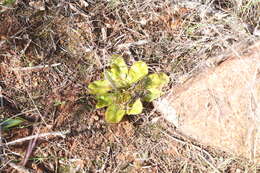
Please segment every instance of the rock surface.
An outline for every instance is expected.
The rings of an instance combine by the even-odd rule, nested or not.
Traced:
[[[233,154],[249,158],[260,163],[260,43],[258,43],[248,49],[248,54],[241,56],[234,56],[230,57],[216,67],[204,71],[195,77],[192,78],[180,86],[173,88],[171,93],[155,103],[158,110],[162,113],[164,117],[175,125],[179,131],[203,144],[211,146]]]

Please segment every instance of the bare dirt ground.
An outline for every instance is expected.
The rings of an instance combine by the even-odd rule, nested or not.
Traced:
[[[1,162],[0,171],[6,172],[146,172],[260,172],[259,166],[245,159],[207,147],[186,138],[175,130],[173,126],[164,121],[151,104],[146,104],[142,115],[126,117],[124,121],[118,124],[107,124],[104,120],[104,109],[96,110],[94,97],[88,93],[87,85],[92,81],[100,78],[102,70],[108,66],[110,56],[116,53],[121,54],[129,65],[136,60],[145,61],[149,66],[151,72],[162,71],[168,74],[172,80],[168,89],[195,74],[206,66],[214,65],[226,55],[234,50],[243,50],[249,45],[253,44],[260,37],[260,2],[256,0],[235,1],[229,0],[176,1],[160,0],[106,0],[95,1],[91,0],[50,0],[40,1],[20,0],[14,1],[0,0],[0,52],[0,90],[2,105],[0,109],[0,117],[1,121],[7,118],[18,116],[28,120],[20,126],[6,131],[1,131]],[[37,134],[69,131],[64,138],[58,136],[36,137],[37,141],[29,140],[13,145],[6,145],[7,142]]]

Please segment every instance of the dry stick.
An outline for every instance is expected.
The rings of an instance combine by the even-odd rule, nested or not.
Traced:
[[[3,106],[3,98],[2,91],[2,87],[0,85],[0,108],[4,107]]]
[[[47,126],[47,124],[39,110],[36,105],[35,102],[32,97],[25,85],[23,82],[23,86],[24,86],[26,91],[28,95],[31,100],[31,101],[33,104],[38,114],[45,125]]]
[[[71,9],[81,15],[81,16],[85,18],[89,18],[90,17],[86,14],[84,14],[86,13],[81,10],[77,9],[77,7],[76,7],[71,3],[69,3],[69,5],[70,9]]]
[[[25,166],[30,156],[31,155],[34,148],[37,140],[38,138],[38,136],[36,137],[32,140],[31,139],[27,149],[26,154],[22,162],[22,165]],[[38,132],[37,135],[39,135]]]
[[[6,146],[10,145],[14,145],[18,143],[30,140],[38,137],[39,138],[50,136],[61,136],[63,138],[67,137],[65,135],[71,132],[69,131],[71,130],[67,130],[67,131],[56,132],[44,133],[30,136],[18,139],[4,144]]]
[[[161,130],[160,129],[161,133],[162,133],[170,138],[175,141],[184,145],[188,145],[193,147],[199,151],[201,151],[208,156],[211,160],[213,163],[213,157],[205,150],[204,149],[193,144],[188,143],[180,139],[176,138],[173,136],[172,136],[165,132]]]
[[[99,172],[103,172],[105,169],[107,165],[110,153],[111,152],[111,148],[109,146],[107,149],[107,155],[104,163],[102,167],[98,170],[96,171]]]
[[[25,166],[30,156],[31,155],[34,148],[37,140],[38,138],[39,133],[38,133],[39,131],[38,129],[37,135],[36,133],[37,137],[31,140],[30,141],[26,151],[24,159],[22,161],[22,165]],[[34,124],[33,129],[33,134],[35,131],[36,126]],[[39,117],[37,117],[36,122],[38,121]]]
[[[3,155],[3,148],[2,145],[3,147],[2,142],[2,128],[0,124],[0,155]],[[0,165],[2,165],[4,161],[5,160],[1,157],[3,156],[0,156]]]
[[[0,43],[0,47],[7,41],[5,40],[1,40]]]
[[[213,170],[214,168],[214,172],[221,173],[216,167],[205,158],[201,155],[199,153],[198,156],[202,158]]]
[[[20,165],[16,165],[15,163],[11,162],[10,161],[9,166],[10,166],[18,171],[22,173],[31,173],[31,172],[22,166]]]
[[[30,67],[15,68],[12,68],[13,71],[31,71],[35,70],[42,69],[50,67],[55,67],[61,65],[61,63],[54,63],[56,64],[48,65],[41,65]]]
[[[36,105],[35,102],[32,97],[24,83],[23,84],[23,85],[28,95],[31,100],[31,101],[35,107],[35,109],[36,109],[38,114],[45,125],[47,126],[47,124],[39,110]],[[51,65],[50,66],[48,65],[39,66],[35,66],[34,69],[42,68],[51,67],[57,66],[61,64],[59,63]],[[31,67],[27,67],[25,68],[29,68]],[[31,68],[33,68],[32,66]]]
[[[26,45],[25,44],[25,48],[20,52],[20,55],[24,55],[25,51],[27,50],[29,46],[32,41],[33,40],[29,39]],[[28,39],[28,34],[27,37]]]
[[[124,48],[128,48],[132,46],[139,46],[149,43],[149,41],[147,40],[140,40],[136,42],[127,43],[118,45],[117,48],[121,49]]]

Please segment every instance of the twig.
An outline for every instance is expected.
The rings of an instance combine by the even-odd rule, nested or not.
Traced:
[[[42,122],[47,126],[47,124],[44,118],[38,108],[31,94],[23,82],[23,85],[29,97],[37,112],[40,117]]]
[[[42,69],[50,67],[55,67],[61,65],[61,63],[55,63],[57,64],[47,65],[41,65],[32,67],[28,67],[16,68],[12,68],[13,71],[32,71],[40,69]]]
[[[139,46],[149,43],[149,41],[147,40],[140,40],[136,42],[134,42],[121,44],[116,47],[119,49],[132,47],[130,46]]]
[[[3,153],[2,140],[2,127],[0,124],[0,155],[2,155]],[[3,163],[3,161],[4,159],[0,156],[0,165],[4,164]]]
[[[208,156],[211,160],[213,163],[213,158],[207,151],[202,148],[191,143],[186,142],[171,135],[170,135],[167,133],[161,130],[161,134],[162,133],[170,138],[175,141],[184,145],[187,145],[191,146],[197,150],[200,151]]]
[[[85,13],[85,12],[81,11],[83,10],[80,10],[71,3],[69,3],[69,5],[70,9],[76,12],[81,15],[81,16],[85,18],[89,18],[90,17],[86,14]]]
[[[9,166],[10,166],[18,171],[22,173],[32,173],[24,167],[20,165],[16,165],[15,163],[11,162],[10,161]]]
[[[3,100],[2,87],[0,85],[0,108],[4,107],[3,106]]]
[[[4,144],[5,146],[12,145],[16,145],[14,144],[30,140],[36,138],[40,138],[50,136],[60,136],[64,138],[66,137],[65,135],[71,132],[69,131],[71,130],[67,130],[67,131],[56,132],[44,133],[30,136],[18,139]]]
[[[25,156],[22,162],[22,166],[25,166],[30,156],[31,155],[34,148],[39,135],[39,128],[36,134],[38,136],[31,140],[30,141],[26,151]],[[33,132],[34,134],[36,127],[36,126],[34,123]],[[36,119],[36,123],[38,121],[39,117],[37,117]]]
[[[24,158],[22,162],[22,166],[25,166],[30,156],[31,155],[34,148],[36,144],[36,142],[38,138],[38,134],[39,136],[38,132],[36,135],[37,135],[34,139],[30,140],[26,153]]]
[[[107,149],[107,156],[102,167],[98,170],[96,171],[99,172],[103,172],[105,169],[106,168],[109,157],[111,149],[109,146]]]
[[[26,45],[25,44],[25,48],[19,53],[22,55],[24,55],[25,51],[27,50],[29,46],[32,41],[33,40],[29,39]],[[27,39],[28,39],[28,37],[30,36],[26,35]]]
[[[210,167],[214,169],[214,172],[221,173],[216,167],[205,158],[201,155],[199,153],[198,156],[202,158]]]
[[[0,43],[0,47],[7,41],[5,40],[1,40]]]

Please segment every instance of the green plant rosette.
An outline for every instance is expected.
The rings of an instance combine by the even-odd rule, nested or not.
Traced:
[[[108,107],[105,113],[105,120],[109,123],[117,123],[121,121],[126,114],[131,115],[136,115],[142,113],[143,105],[141,100],[149,102],[154,100],[161,96],[163,92],[161,91],[162,87],[166,85],[169,81],[169,77],[163,73],[156,73],[148,75],[148,67],[145,62],[141,61],[134,62],[132,66],[128,70],[128,67],[123,58],[119,55],[114,55],[111,62],[110,69],[105,70],[103,74],[104,79],[95,81],[88,85],[89,93],[96,95],[97,105],[96,103],[96,108],[101,108]],[[144,93],[146,94],[142,97],[136,97],[140,93]]]

